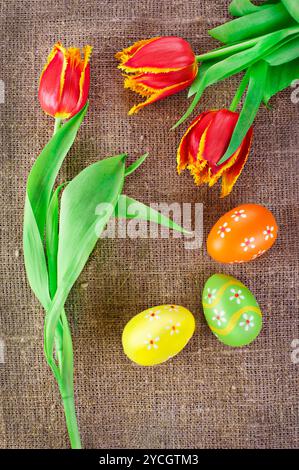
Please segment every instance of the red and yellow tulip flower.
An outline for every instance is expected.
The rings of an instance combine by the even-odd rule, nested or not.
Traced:
[[[190,170],[196,185],[207,183],[212,187],[222,176],[222,186],[221,197],[225,197],[231,192],[234,185],[239,177],[248,157],[251,145],[253,130],[251,126],[237,151],[223,164],[217,166],[217,163],[225,153],[230,141],[239,116],[239,114],[225,109],[204,112],[197,117],[191,124],[180,143],[177,154],[177,168],[179,173],[186,168]]]
[[[120,61],[119,69],[126,71],[124,86],[147,98],[143,103],[133,106],[129,113],[132,114],[149,104],[183,90],[191,84],[196,76],[198,67],[195,56],[188,42],[180,37],[158,37],[146,40],[142,40],[137,42],[130,47],[116,54],[116,58]]]
[[[81,52],[79,48],[72,48],[66,49],[58,41],[54,46],[49,56],[46,64],[41,74],[38,97],[42,108],[46,113],[56,118],[65,119],[70,118],[76,114],[86,103],[88,96],[90,80],[90,67],[89,60],[92,49],[90,45],[83,48],[83,59],[81,56]]]

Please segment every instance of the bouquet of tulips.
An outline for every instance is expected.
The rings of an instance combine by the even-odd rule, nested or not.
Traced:
[[[134,172],[143,162],[146,154],[126,168],[126,155],[122,154],[99,161],[84,169],[71,181],[60,184],[54,189],[55,182],[64,159],[73,144],[88,107],[87,99],[89,90],[90,74],[89,59],[92,47],[86,46],[83,51],[83,59],[79,48],[66,49],[58,42],[54,47],[40,78],[39,99],[42,107],[46,113],[55,118],[54,135],[44,148],[34,164],[28,177],[25,206],[23,238],[25,265],[30,286],[46,312],[44,326],[44,344],[45,356],[57,382],[63,403],[68,431],[72,448],[81,448],[81,443],[75,412],[73,378],[73,352],[71,334],[64,306],[71,289],[86,263],[110,217],[133,218],[140,218],[160,224],[183,233],[184,229],[158,212],[127,196],[122,194],[125,178]]]
[[[177,169],[179,173],[186,168],[190,170],[196,185],[207,183],[212,186],[222,177],[222,198],[229,194],[241,173],[250,152],[253,131],[252,124],[259,108],[264,103],[267,107],[270,98],[299,78],[299,0],[269,0],[256,7],[250,0],[233,0],[229,7],[229,13],[237,18],[208,31],[212,37],[223,43],[221,47],[200,55],[195,55],[187,41],[177,37],[159,37],[140,41],[116,54],[116,58],[120,60],[119,68],[125,72],[125,86],[145,97],[145,101],[132,108],[128,114],[132,114],[149,104],[189,87],[188,97],[194,97],[191,104],[183,116],[173,127],[175,128],[191,115],[201,98],[206,88],[241,72],[243,76],[230,105],[229,109],[211,110],[203,112],[193,120],[181,140],[177,154]],[[240,113],[236,110],[244,94],[244,103]]]

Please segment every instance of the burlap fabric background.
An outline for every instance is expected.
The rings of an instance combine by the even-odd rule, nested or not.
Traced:
[[[262,448],[269,447],[290,448],[298,446],[298,367],[291,360],[291,341],[298,336],[298,251],[297,187],[298,183],[298,105],[292,104],[290,89],[274,98],[272,111],[261,109],[255,125],[254,147],[244,171],[232,194],[224,200],[219,200],[219,188],[195,188],[189,175],[177,176],[175,165],[176,148],[186,124],[173,133],[169,129],[186,107],[185,93],[167,99],[129,118],[126,113],[138,98],[132,92],[123,89],[123,80],[116,68],[115,52],[139,39],[159,35],[179,35],[190,41],[196,51],[203,52],[217,43],[207,36],[207,30],[227,18],[227,1],[189,0],[166,1],[26,0],[1,1],[1,78],[5,83],[5,104],[0,104],[1,122],[1,337],[5,342],[5,364],[1,364],[0,446],[11,448],[64,448],[69,446],[58,390],[43,357],[43,311],[28,286],[25,276],[22,249],[22,218],[26,179],[33,162],[51,134],[54,122],[40,110],[37,95],[39,73],[53,44],[58,38],[68,45],[94,45],[92,60],[91,106],[75,144],[63,167],[60,180],[71,178],[87,165],[105,156],[127,151],[132,161],[146,150],[150,150],[150,157],[140,170],[127,179],[125,193],[145,202],[204,202],[204,236],[219,216],[240,203],[253,202],[264,204],[274,212],[280,228],[278,242],[264,257],[245,265],[218,265],[209,258],[204,247],[199,250],[185,250],[183,239],[155,240],[105,240],[100,242],[71,294],[67,306],[74,338],[76,400],[83,445],[87,447],[130,448]],[[197,323],[196,333],[184,351],[171,361],[154,368],[140,368],[124,357],[121,345],[121,333],[125,324],[133,315],[150,306],[170,302],[184,305],[195,314]],[[232,349],[223,345],[212,335],[203,318],[200,297],[205,280],[215,272],[230,273],[246,283],[256,296],[264,313],[264,328],[254,344],[241,349]],[[235,82],[228,81],[205,92],[198,110],[227,105],[233,94]]]

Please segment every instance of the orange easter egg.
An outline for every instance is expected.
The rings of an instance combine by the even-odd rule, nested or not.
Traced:
[[[226,263],[236,263],[247,262],[255,259],[261,255],[273,245],[277,237],[277,233],[278,229],[276,221],[272,213],[266,207],[256,204],[243,204],[233,209],[225,214],[218,220],[209,233],[207,241],[207,249],[210,256],[219,262]]]

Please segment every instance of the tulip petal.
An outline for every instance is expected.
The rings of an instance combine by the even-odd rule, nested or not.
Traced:
[[[203,152],[203,158],[209,162],[209,165],[212,169],[213,173],[217,173],[222,166],[217,166],[217,163],[224,154],[228,146],[233,132],[238,119],[239,114],[225,109],[222,109],[215,113],[207,134]]]
[[[203,134],[210,122],[213,116],[213,112],[209,111],[201,113],[197,118],[195,118],[183,136],[180,143],[177,153],[177,170],[179,175],[189,164],[190,166],[189,168],[191,172],[192,166],[190,165],[194,164],[194,171],[198,172],[201,167],[202,166],[198,167],[197,162],[198,161],[199,143]]]
[[[64,85],[59,107],[56,113],[56,117],[68,118],[74,115],[82,108],[86,101],[89,89],[90,69],[89,64],[89,60],[92,49],[89,45],[84,48],[84,58],[82,61],[80,49],[76,48],[69,48],[67,51],[67,65],[64,76]]]
[[[240,152],[238,158],[233,165],[231,165],[229,169],[223,173],[222,180],[222,185],[221,196],[222,198],[228,195],[232,191],[233,187],[240,175],[248,158],[250,151],[253,135],[253,128],[251,127],[247,133],[240,147]]]
[[[131,46],[130,46],[115,54],[115,58],[121,62],[121,64],[117,67],[126,71],[129,71],[124,64],[144,45],[147,44],[152,41],[154,41],[159,38],[157,37],[149,39],[143,40],[141,40],[136,42]]]
[[[66,118],[70,117],[78,102],[80,95],[80,89],[79,84],[81,73],[81,69],[80,62],[78,62],[77,57],[68,56],[68,61],[64,76],[64,84],[62,93],[59,105],[55,115],[55,117]]]
[[[207,161],[207,168],[203,175],[198,175],[196,179],[197,184],[208,183],[210,187],[214,186],[225,172],[235,164],[239,157],[241,145],[237,150],[224,164],[217,166],[218,161],[226,150],[229,144],[230,139],[238,118],[238,114],[224,109],[215,112],[211,121],[201,138],[199,146],[198,156],[198,160]]]
[[[169,37],[159,37],[148,40],[138,42],[129,48],[125,49],[121,52],[116,54],[116,58],[121,61],[119,68],[124,70],[127,72],[146,72],[157,73],[173,71],[192,65],[195,61],[195,56],[189,43],[183,39],[178,37],[171,36]],[[170,63],[172,67],[168,67]]]
[[[38,96],[42,107],[47,114],[54,116],[57,111],[57,107],[63,91],[64,81],[64,76],[67,65],[66,52],[65,48],[58,42],[53,48],[49,56],[46,64],[41,74]]]
[[[198,161],[196,162],[191,164],[187,166],[188,169],[194,180],[194,183],[198,186],[209,182],[209,176],[208,165],[206,161]]]
[[[192,65],[179,70],[169,72],[155,73],[142,73],[134,76],[133,79],[136,82],[145,85],[149,89],[150,89],[154,92],[161,89],[190,80],[190,84],[193,81],[197,73],[197,63],[192,64]]]
[[[129,111],[129,115],[136,113],[143,107],[149,104],[183,90],[191,84],[197,72],[197,65],[196,63],[191,66],[181,70],[172,72],[155,74],[151,73],[143,73],[132,75],[125,75],[124,87],[132,90],[143,96],[149,98],[144,102],[136,105]]]
[[[78,102],[72,113],[74,115],[80,111],[85,104],[87,100],[89,91],[90,83],[90,64],[89,62],[92,51],[92,47],[88,45],[83,48],[84,58],[83,62],[81,62],[81,74],[79,83],[80,95]]]
[[[124,88],[128,88],[142,96],[146,97],[150,96],[157,91],[146,85],[141,81],[138,81],[138,78],[142,75],[132,76],[128,75],[124,75],[125,79],[124,84]]]
[[[152,94],[147,100],[143,102],[133,106],[129,111],[128,114],[131,115],[138,112],[139,110],[148,105],[155,102],[156,101],[163,99],[184,89],[189,86],[190,82],[190,80],[187,81],[168,87],[167,87],[161,90],[159,90]]]

